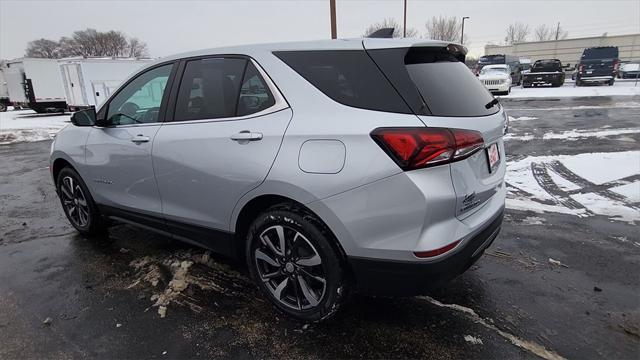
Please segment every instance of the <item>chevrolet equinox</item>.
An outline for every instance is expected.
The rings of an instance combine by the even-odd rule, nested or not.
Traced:
[[[505,158],[503,140],[508,120],[501,106],[464,64],[465,47],[441,41],[398,39],[356,39],[258,45],[204,50],[161,59],[126,80],[101,106],[73,113],[71,124],[58,133],[51,147],[50,168],[67,219],[82,234],[89,235],[105,229],[113,221],[123,222],[185,241],[245,262],[260,291],[281,311],[303,321],[317,321],[331,316],[352,293],[387,295],[418,295],[453,278],[470,267],[498,235],[502,222],[505,197]]]

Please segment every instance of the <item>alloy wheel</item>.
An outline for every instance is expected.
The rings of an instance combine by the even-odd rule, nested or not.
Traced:
[[[65,176],[62,180],[60,187],[61,197],[65,211],[74,225],[83,228],[89,224],[90,214],[87,200],[79,183],[70,176]]]
[[[287,226],[276,225],[268,228],[259,235],[259,245],[255,248],[253,255],[259,278],[277,301],[281,304],[289,308],[301,311],[315,307],[322,301],[326,291],[326,278],[325,271],[320,254],[306,237],[298,231]]]

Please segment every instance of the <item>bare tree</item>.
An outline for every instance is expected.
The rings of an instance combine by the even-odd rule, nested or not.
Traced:
[[[518,22],[509,25],[507,29],[507,34],[505,38],[505,42],[510,45],[526,41],[530,31],[529,25]]]
[[[42,38],[41,39],[35,40],[28,43],[26,50],[25,57],[45,58],[49,58],[54,59],[60,57],[60,46],[58,42]]]
[[[535,28],[534,33],[534,40],[539,41],[558,40],[567,38],[568,32],[563,29],[559,24],[555,27],[544,25],[546,24],[542,24]]]
[[[94,29],[87,29],[74,32],[71,37],[62,37],[57,43],[52,41],[50,42],[56,45],[56,57],[80,56],[89,57],[124,57],[128,56],[133,57],[138,57],[147,56],[147,47],[145,43],[136,38],[127,39],[123,33],[115,31],[100,32]],[[30,48],[27,48],[28,55]],[[34,47],[34,49],[39,49],[39,47]]]
[[[568,36],[568,31],[564,30],[560,25],[560,23],[559,22],[553,32],[553,38],[556,40],[566,39]]]
[[[461,28],[457,18],[453,17],[436,17],[434,16],[425,24],[428,38],[436,40],[453,41],[459,41],[460,37],[460,32]]]
[[[534,29],[534,40],[539,41],[547,41],[552,39],[554,34],[554,32],[551,28],[544,24],[541,24]]]
[[[401,38],[403,35],[403,27],[393,18],[385,18],[383,21],[375,23],[369,26],[365,31],[362,37],[367,37],[376,31],[385,28],[394,28],[395,30],[393,34],[393,38]],[[418,37],[418,31],[413,28],[406,28],[406,37],[410,38],[413,37]]]
[[[139,58],[148,56],[147,44],[134,37],[129,39],[128,50],[128,57],[133,58]]]

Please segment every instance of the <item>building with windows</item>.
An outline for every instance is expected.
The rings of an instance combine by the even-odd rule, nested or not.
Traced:
[[[513,45],[485,45],[485,55],[500,54],[507,54],[514,55],[520,58],[528,58],[533,61],[541,59],[548,59],[552,58],[561,60],[564,65],[574,66],[579,60],[584,49],[589,47],[604,46],[617,46],[619,50],[619,54],[621,61],[640,60],[640,34],[632,34],[628,35],[604,36],[567,39],[518,43]]]

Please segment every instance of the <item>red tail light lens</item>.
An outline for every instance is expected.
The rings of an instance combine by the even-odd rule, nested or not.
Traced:
[[[584,67],[585,69],[584,65],[580,65],[579,67],[579,71],[580,73],[584,72]]]
[[[378,128],[371,133],[372,137],[402,169],[406,171],[449,163],[469,157],[480,149],[484,147],[484,142],[481,134],[477,131],[456,129],[438,128]]]
[[[428,251],[418,252],[414,252],[414,255],[419,258],[428,258],[438,256],[446,253],[454,249],[460,242],[460,240],[458,240],[441,248]]]

